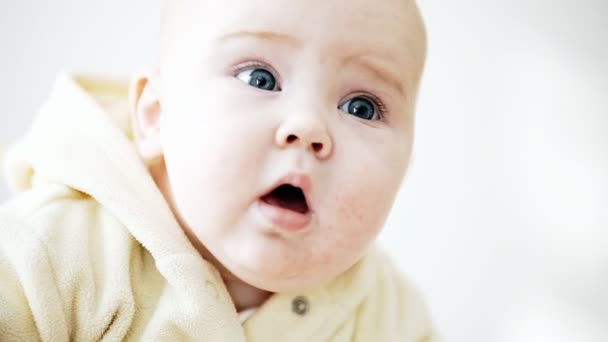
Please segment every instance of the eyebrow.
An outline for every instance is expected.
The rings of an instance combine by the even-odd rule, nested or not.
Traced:
[[[395,76],[399,74],[393,69],[385,67],[380,63],[372,62],[376,58],[372,56],[364,54],[354,54],[348,56],[343,59],[343,63],[348,64],[352,64],[369,71],[376,77],[387,83],[390,87],[394,88],[400,96],[405,97],[406,93],[404,84]]]
[[[221,41],[228,41],[236,39],[248,39],[252,38],[265,41],[286,43],[295,47],[303,46],[303,42],[299,39],[295,37],[291,36],[287,34],[269,31],[238,31],[221,36],[218,40]]]

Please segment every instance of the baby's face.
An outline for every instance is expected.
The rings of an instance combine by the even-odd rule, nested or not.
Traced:
[[[357,261],[379,232],[392,205],[409,162],[413,136],[413,114],[425,50],[423,29],[415,4],[408,0],[295,0],[287,2],[262,0],[185,1],[173,3],[164,28],[160,80],[160,135],[173,207],[189,233],[197,238],[229,272],[251,285],[270,291],[294,290],[322,283],[344,271]]]

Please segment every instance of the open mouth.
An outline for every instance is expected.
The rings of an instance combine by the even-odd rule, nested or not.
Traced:
[[[301,188],[293,186],[289,184],[283,184],[261,198],[261,200],[268,204],[278,207],[296,212],[301,214],[305,214],[309,212],[309,207],[307,203],[306,198]]]

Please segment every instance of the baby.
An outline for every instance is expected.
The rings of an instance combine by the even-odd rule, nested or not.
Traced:
[[[160,64],[140,71],[129,85],[120,81],[80,75],[61,76],[29,133],[8,154],[5,166],[9,184],[17,194],[0,208],[0,340],[87,341],[99,340],[312,341],[430,341],[436,339],[422,299],[372,244],[383,225],[407,169],[412,149],[415,105],[426,52],[425,30],[414,0],[223,0],[172,0],[163,4]]]

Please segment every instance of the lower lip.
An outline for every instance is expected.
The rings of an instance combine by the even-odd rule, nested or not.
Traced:
[[[269,204],[261,200],[258,200],[258,207],[262,216],[274,226],[281,229],[289,231],[298,231],[302,230],[308,226],[312,220],[312,216],[310,212],[304,214],[272,205]]]

